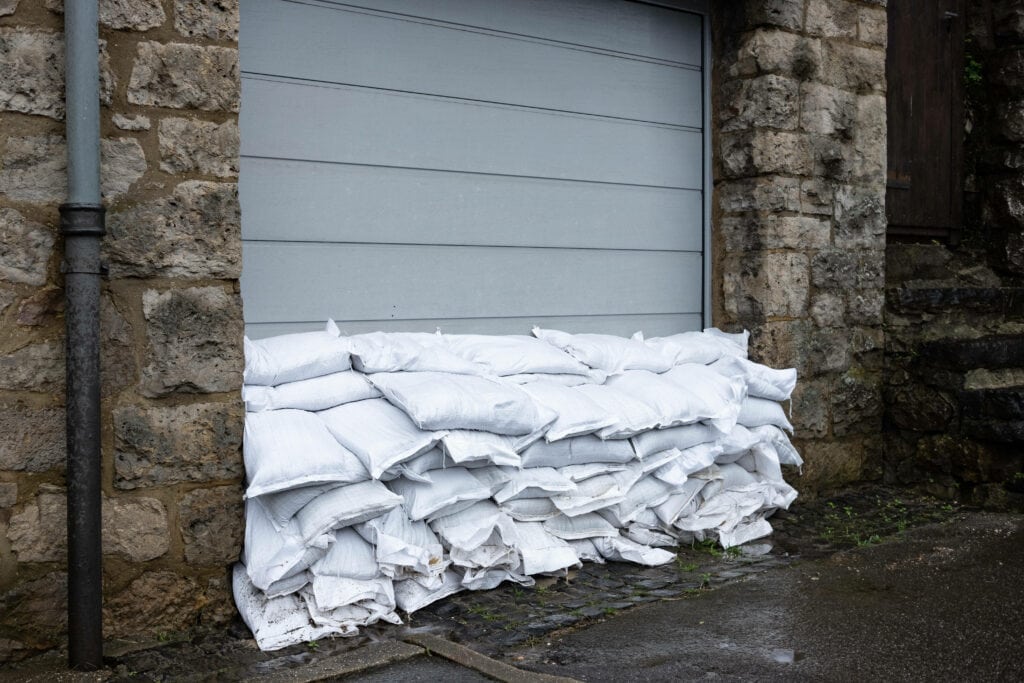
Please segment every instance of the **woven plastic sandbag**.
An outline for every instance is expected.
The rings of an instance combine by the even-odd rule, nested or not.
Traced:
[[[648,371],[629,371],[610,377],[604,385],[628,395],[647,405],[658,417],[657,428],[667,428],[694,423],[699,420],[718,417],[724,412],[724,408],[712,403],[702,396],[698,396],[696,391],[685,389],[663,377]]]
[[[657,427],[661,419],[658,413],[642,401],[633,396],[614,389],[606,385],[582,385],[571,389],[582,393],[617,419],[612,425],[598,431],[597,436],[602,439],[625,439]]]
[[[446,348],[463,359],[485,366],[491,374],[502,376],[525,374],[560,374],[593,376],[591,369],[564,352],[539,339],[522,335],[467,335],[443,335]],[[597,381],[604,381],[602,376]]]
[[[246,520],[245,537],[242,553],[242,560],[251,581],[261,590],[269,591],[274,585],[303,573],[315,562],[325,554],[332,537],[325,535],[302,541],[295,521],[280,531],[274,527],[268,514],[258,498],[246,500]],[[281,592],[282,586],[278,585],[273,592]],[[304,585],[303,581],[295,585],[296,589]]]
[[[404,510],[410,519],[416,521],[451,513],[470,506],[477,501],[490,497],[490,490],[462,466],[439,470],[435,470],[428,473],[432,483],[428,484],[400,478],[390,482],[386,485],[402,497]]]
[[[540,440],[521,453],[521,460],[523,467],[564,467],[572,465],[582,465],[596,463],[621,464],[635,459],[634,449],[628,440],[613,440],[605,441],[595,436],[586,435],[549,443]]]
[[[746,427],[751,428],[767,425],[772,425],[793,433],[793,426],[788,419],[781,405],[771,400],[753,397],[747,397],[742,403],[737,418],[738,423]]]
[[[348,370],[352,366],[348,343],[341,338],[333,321],[329,321],[325,330],[283,335],[257,340],[244,339],[245,366],[242,383],[252,385],[277,385]]]
[[[661,376],[673,384],[681,391],[686,392],[700,405],[696,410],[702,420],[724,433],[728,433],[736,423],[742,402],[746,395],[746,386],[744,381],[740,378],[721,375],[707,366],[696,364],[678,365]]]
[[[533,335],[568,353],[576,359],[590,367],[610,374],[631,370],[648,370],[654,372],[663,372],[672,366],[672,361],[645,344],[642,337],[639,333],[630,338],[599,334],[570,334],[565,332],[534,327]]]
[[[379,391],[371,385],[363,374],[352,370],[346,370],[308,379],[285,383],[277,386],[244,385],[242,393],[247,412],[257,412],[265,410],[294,409],[309,411],[317,411],[352,402],[381,396]]]
[[[747,383],[747,395],[778,401],[783,401],[790,398],[797,381],[797,369],[776,369],[745,359],[734,356],[725,356],[716,362],[711,364],[710,368],[724,375],[740,377]]]
[[[687,363],[710,364],[723,356],[722,342],[701,332],[692,331],[664,337],[646,339],[645,343],[660,354],[670,360],[672,366]]]
[[[417,372],[428,371],[477,375],[487,374],[488,367],[461,358],[447,350],[442,335],[417,333],[393,333],[376,332],[352,336],[347,338],[352,350],[352,366],[364,373]]]
[[[518,548],[522,559],[523,573],[530,575],[541,573],[550,573],[580,564],[578,557],[572,547],[565,541],[552,535],[546,531],[541,523],[533,522],[515,522],[518,539]]]
[[[354,525],[383,514],[402,503],[401,496],[394,494],[378,481],[371,480],[334,489],[313,500],[297,513],[294,520],[301,538],[305,544],[331,530]]]
[[[650,455],[674,448],[683,450],[702,443],[712,442],[721,437],[721,433],[708,425],[699,423],[670,428],[653,430],[639,434],[630,439],[638,458],[642,459]]]
[[[394,582],[394,590],[396,603],[398,607],[408,613],[412,613],[430,604],[466,589],[462,584],[462,573],[449,569],[442,574],[443,580],[435,587],[429,589],[414,579]]]
[[[582,393],[571,388],[554,382],[541,381],[521,385],[523,389],[539,403],[555,413],[558,417],[548,428],[545,434],[545,439],[550,442],[593,433],[616,424],[616,417]]]
[[[353,527],[364,539],[373,544],[377,565],[382,573],[392,578],[402,579],[411,575],[438,576],[448,565],[440,541],[425,522],[410,521],[402,508],[398,507],[385,514]]]

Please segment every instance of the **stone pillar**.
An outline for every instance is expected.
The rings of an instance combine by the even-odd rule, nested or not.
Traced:
[[[798,368],[799,380],[792,407],[798,445],[807,462],[799,487],[805,494],[876,474],[880,460],[882,322],[885,232],[884,210],[886,153],[885,52],[887,26],[884,0],[748,0],[714,4],[713,26],[715,58],[713,111],[714,189],[714,320],[723,328],[752,330],[752,357],[773,366]]]
[[[227,565],[237,558],[242,536],[241,383],[243,328],[238,283],[241,247],[238,192],[238,0],[100,0],[102,184],[109,217],[103,257],[110,269],[102,299],[105,635],[143,638],[231,615]],[[63,323],[57,206],[66,198],[62,0],[0,0],[0,350],[0,662],[61,643],[65,606],[64,540]]]

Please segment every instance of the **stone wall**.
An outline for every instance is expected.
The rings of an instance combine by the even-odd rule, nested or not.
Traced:
[[[805,495],[879,473],[881,458],[881,395],[886,146],[885,51],[887,24],[884,0],[749,0],[713,4],[714,94],[714,321],[721,327],[752,330],[752,356],[774,367],[797,367],[800,377],[791,408],[799,446],[806,460],[803,477],[794,483]]]
[[[936,495],[988,506],[1024,508],[1024,218],[1024,4],[1016,0],[986,0],[968,3],[966,110],[964,227],[959,244],[890,244],[887,250],[886,437],[885,477],[889,481],[920,486]]]
[[[227,566],[238,557],[242,535],[241,384],[242,322],[238,283],[241,246],[237,189],[239,81],[237,0],[100,0],[102,81],[102,186],[108,211],[104,258],[110,270],[101,295],[105,636],[145,638],[232,616]],[[62,643],[65,621],[64,350],[58,210],[66,189],[63,84],[64,54],[62,0],[0,0],[0,313],[0,662]]]

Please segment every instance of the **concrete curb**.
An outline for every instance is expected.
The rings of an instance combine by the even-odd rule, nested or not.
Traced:
[[[404,641],[420,646],[431,654],[438,655],[464,667],[471,669],[503,683],[580,683],[575,679],[525,671],[490,658],[469,648],[430,634],[423,633],[406,636]]]
[[[366,645],[353,650],[310,663],[301,667],[271,672],[258,677],[259,683],[313,683],[326,680],[336,680],[337,677],[362,672],[403,661],[424,654],[424,649],[401,641],[384,641]],[[251,675],[251,670],[246,673]]]

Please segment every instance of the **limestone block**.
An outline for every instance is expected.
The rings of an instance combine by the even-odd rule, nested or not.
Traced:
[[[106,599],[103,610],[104,636],[115,638],[131,637],[129,638],[153,637],[161,633],[184,631],[192,626],[205,602],[203,592],[193,580],[170,571],[153,571],[144,573],[129,584],[124,590]]]
[[[175,28],[182,35],[188,37],[203,37],[215,40],[230,40],[237,41],[239,26],[239,0],[175,0]]]
[[[205,121],[181,118],[169,118],[161,121],[159,127],[160,169],[168,173],[183,173],[194,172],[221,177],[232,177],[238,175],[239,132],[237,124],[231,120],[222,124]]]
[[[130,131],[144,131],[151,129],[151,122],[149,117],[141,115],[130,117],[116,112],[112,117],[112,123],[117,127],[123,130]]]
[[[791,421],[794,426],[796,434],[803,438],[821,438],[828,435],[829,419],[829,381],[822,379],[813,379],[805,380],[801,379],[797,384],[792,395],[792,406]]]
[[[785,132],[759,129],[750,132],[721,135],[721,152],[720,159],[723,175],[732,178],[775,173],[798,175],[809,175],[813,168],[810,145],[806,136],[799,133]]]
[[[803,0],[746,0],[746,12],[747,20],[750,25],[768,25],[797,30],[801,29],[803,25],[804,4]]]
[[[137,381],[137,365],[134,352],[134,337],[131,325],[115,306],[109,296],[105,296],[101,299],[100,310],[101,357],[101,393],[103,398],[112,397],[125,388]]]
[[[103,550],[104,555],[118,555],[131,562],[144,562],[165,555],[169,546],[169,533],[166,510],[160,501],[153,498],[113,499],[104,497],[102,504]],[[67,509],[66,492],[63,488],[43,484],[34,499],[24,505],[11,516],[7,537],[20,562],[41,562],[64,561],[67,553],[66,536]]]
[[[865,434],[880,433],[882,425],[881,420],[883,408],[880,381],[878,377],[858,372],[849,372],[836,379],[831,392],[832,414],[832,428],[834,436],[841,437],[857,434]]]
[[[17,9],[20,0],[0,0],[0,16],[12,15]]]
[[[876,186],[879,192],[884,194],[884,181],[887,170],[887,110],[886,99],[883,94],[874,94],[857,97],[856,120],[854,135],[854,152],[851,167],[854,176]]]
[[[856,95],[822,83],[808,82],[801,84],[801,98],[800,125],[806,131],[828,135],[839,134],[849,134],[857,117]]]
[[[845,318],[845,303],[844,298],[839,292],[819,291],[814,294],[811,301],[810,314],[814,322],[821,327],[837,327],[842,325]]]
[[[994,29],[997,39],[1008,44],[1024,42],[1024,7],[1018,2],[999,2],[993,8]]]
[[[758,252],[746,254],[741,258],[731,259],[725,270],[723,295],[726,313],[740,320],[757,320],[773,316],[800,317],[806,313],[808,293],[808,257],[801,253],[782,253]]]
[[[20,302],[18,307],[16,321],[18,325],[29,327],[35,327],[53,324],[64,311],[64,294],[63,289],[53,286],[49,286],[37,291]]]
[[[128,88],[128,102],[135,104],[183,109],[198,109],[206,111],[239,111],[240,87],[237,49],[172,43],[142,42],[138,46]]]
[[[885,249],[885,233],[887,225],[884,206],[884,186],[870,187],[842,185],[836,188],[834,205],[835,229],[834,243],[836,247],[847,249]]]
[[[884,9],[865,7],[861,7],[858,16],[858,37],[860,41],[885,47],[887,43],[888,32],[887,15]]]
[[[66,167],[66,146],[63,137],[43,135],[9,138],[0,162],[0,195],[5,195],[12,200],[45,204],[58,204],[66,199],[67,190]],[[147,169],[145,154],[135,138],[112,138],[101,140],[101,187],[104,198],[111,201],[125,194]]]
[[[775,73],[800,80],[808,80],[815,77],[820,68],[822,60],[822,50],[820,40],[773,29],[758,29],[742,36],[735,63],[729,70],[730,76],[752,75],[758,73]]]
[[[854,289],[878,289],[884,285],[884,250],[880,249],[850,250],[834,249],[819,251],[811,260],[811,274],[812,284],[818,287],[832,288],[847,291]]]
[[[988,81],[995,85],[1004,86],[1009,89],[1018,91],[1024,87],[1024,48],[1011,48],[995,52],[987,61],[986,68],[986,76]]]
[[[774,214],[763,213],[750,216],[721,218],[719,227],[727,251],[758,251],[764,249],[798,249],[819,248],[828,246],[831,232],[831,225],[829,221],[814,217],[796,216],[781,216]]]
[[[832,41],[827,41],[822,49],[823,55],[822,67],[818,80],[833,86],[862,94],[875,93],[884,94],[886,89],[885,70],[885,50],[865,47]]]
[[[18,488],[16,483],[12,482],[0,482],[0,509],[4,509],[12,507],[17,501],[17,494]]]
[[[51,392],[63,390],[64,385],[64,375],[65,369],[63,340],[48,340],[29,344],[19,349],[0,355],[0,389]]]
[[[790,211],[795,212],[801,210],[800,191],[800,180],[776,176],[755,178],[731,180],[719,183],[715,188],[715,193],[720,210],[725,213],[737,213],[757,210],[764,211]]]
[[[186,562],[191,565],[208,566],[225,566],[239,559],[244,532],[243,490],[240,485],[195,490],[185,495],[179,503],[179,520]]]
[[[140,390],[144,395],[153,397],[176,393],[236,392],[240,389],[243,365],[242,346],[243,327],[239,294],[217,287],[194,287],[166,291],[148,290],[143,294],[143,311],[147,324],[146,364],[143,368]]]
[[[126,406],[115,409],[113,415],[115,442],[114,466],[116,487],[123,489],[168,485],[176,483],[218,481],[240,479],[244,473],[241,451],[244,414],[240,403],[210,403],[165,407]]]
[[[66,456],[65,414],[62,408],[35,408],[19,403],[0,404],[0,470],[38,472],[64,469]]]
[[[797,440],[795,444],[804,459],[803,475],[800,480],[801,489],[819,491],[831,489],[861,480],[864,467],[868,459],[867,445],[865,439],[853,438],[845,440],[832,439],[828,440]]]
[[[0,110],[4,110],[43,116],[62,121],[65,113],[64,97],[64,42],[62,33],[11,27],[0,27]],[[110,68],[105,41],[100,40],[100,76],[101,102],[109,106],[116,80]]]
[[[55,239],[53,232],[44,225],[27,219],[19,212],[13,209],[0,208],[0,280],[37,286],[45,284],[47,277],[47,270]]]
[[[240,214],[236,184],[201,181],[187,181],[175,186],[172,196],[143,203],[109,215],[107,225],[108,233],[104,246],[112,277],[180,277],[236,279],[241,274],[241,249]]]
[[[858,6],[846,0],[830,0],[826,2],[816,1],[808,3],[806,19],[806,32],[813,35],[819,35],[829,38],[855,38],[857,34],[859,17]]]
[[[796,80],[772,74],[755,78],[729,81],[722,87],[722,96],[723,106],[718,110],[721,123],[720,130],[726,132],[765,127],[786,130],[795,129],[798,121],[799,101],[798,95],[800,84]]]
[[[16,633],[28,644],[35,649],[43,649],[55,647],[59,644],[67,627],[67,573],[62,571],[56,571],[44,575],[39,578],[21,583],[0,595],[0,625],[6,633]]]
[[[899,387],[894,390],[886,404],[888,414],[894,425],[902,429],[923,432],[937,432],[945,430],[955,415],[956,409],[954,400],[942,391],[920,384],[912,384],[907,386]]]
[[[99,0],[98,6],[100,23],[112,29],[142,31],[158,27],[165,22],[166,16],[160,0]],[[63,12],[64,0],[46,0],[46,7],[52,11]]]
[[[800,181],[799,198],[799,205],[797,210],[804,214],[832,216],[833,212],[834,184],[827,180],[819,178],[812,178]]]
[[[772,367],[796,367],[802,381],[831,372],[844,371],[850,367],[851,343],[848,331],[844,328],[821,328],[807,320],[785,320],[765,323],[752,329],[751,356]]]
[[[849,293],[846,316],[848,322],[860,325],[878,325],[882,323],[885,300],[884,290],[863,290]]]

